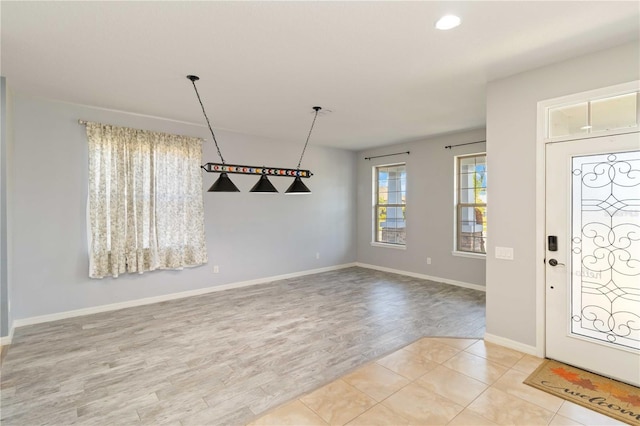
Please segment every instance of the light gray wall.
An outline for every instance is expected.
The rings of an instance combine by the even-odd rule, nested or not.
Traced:
[[[536,247],[544,244],[544,240],[536,241],[536,179],[543,178],[536,175],[536,150],[537,102],[544,100],[640,79],[640,46],[636,42],[611,49],[569,60],[492,82],[487,87],[487,125],[489,185],[487,280],[487,333],[531,346],[536,346],[536,270],[535,265]],[[497,260],[493,255],[496,246],[514,247],[514,261]]]
[[[19,319],[138,299],[348,263],[355,261],[355,154],[348,151],[309,146],[302,165],[316,174],[305,182],[314,192],[308,196],[264,195],[247,193],[258,178],[246,176],[232,176],[242,193],[205,193],[205,225],[209,265],[178,271],[157,271],[96,280],[89,279],[86,235],[87,159],[87,144],[84,126],[77,124],[79,119],[205,138],[203,161],[217,161],[215,148],[205,127],[45,100],[16,93],[14,99],[15,164],[14,177],[14,201],[13,310],[15,320]],[[287,145],[255,137],[218,130],[217,135],[226,160],[231,163],[292,167],[296,165],[303,145]],[[272,182],[282,192],[289,186],[291,178],[273,178]],[[212,184],[217,175],[204,173],[204,191]],[[220,265],[220,274],[213,274],[213,265]]]
[[[5,77],[0,77],[0,107],[1,111],[0,115],[1,119],[0,128],[0,237],[0,337],[8,336],[12,321],[8,307],[9,293],[9,261],[8,243],[9,239],[8,232],[8,200],[7,196],[8,178],[8,157],[11,133],[7,126],[10,121],[10,98],[8,95],[6,81]]]
[[[388,146],[358,153],[357,234],[358,262],[484,286],[485,280],[485,260],[452,256],[454,228],[454,156],[485,151],[485,143],[445,149],[447,145],[485,140],[485,129],[480,129],[408,143]],[[373,214],[372,206],[373,184],[373,166],[405,162],[407,169],[407,192],[406,197],[407,237],[406,250],[372,246]],[[411,154],[365,160],[365,157],[395,153],[409,150]],[[431,257],[433,263],[427,266],[426,257]],[[494,190],[489,186],[488,194]]]

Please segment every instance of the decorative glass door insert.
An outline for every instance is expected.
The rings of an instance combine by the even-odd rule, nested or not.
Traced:
[[[572,157],[571,238],[571,255],[570,298],[571,313],[570,334],[588,338],[601,344],[623,349],[640,352],[640,151],[603,154]]]

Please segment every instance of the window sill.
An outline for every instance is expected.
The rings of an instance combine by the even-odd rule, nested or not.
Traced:
[[[486,260],[486,254],[480,253],[473,253],[469,252],[455,251],[456,250],[452,251],[452,255],[458,257],[472,258],[477,259],[481,259]]]
[[[388,248],[399,250],[406,250],[406,245],[391,244],[375,242],[370,242],[371,246],[377,247]]]

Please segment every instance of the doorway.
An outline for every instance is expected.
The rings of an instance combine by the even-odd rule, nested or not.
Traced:
[[[573,140],[545,144],[546,209],[545,214],[546,239],[545,256],[545,328],[547,357],[640,387],[640,132],[617,135]]]

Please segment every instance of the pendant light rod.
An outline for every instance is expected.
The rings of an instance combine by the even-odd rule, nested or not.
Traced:
[[[304,155],[310,138],[312,132],[314,127],[315,122],[317,118],[319,111],[323,108],[319,106],[314,106],[313,108],[315,111],[314,117],[311,126],[304,146],[297,166],[297,169],[299,169]]]
[[[222,155],[209,119],[207,115],[203,104],[195,83],[195,81],[199,81],[199,77],[194,75],[188,75],[185,77],[191,81],[195,91],[202,110],[204,116],[211,134],[219,156],[223,164],[225,164],[225,161]]]
[[[206,163],[200,167],[210,173],[228,173],[252,175],[266,175],[271,176],[294,177],[309,178],[314,175],[310,170],[292,169],[287,169],[263,166],[257,166],[241,165],[218,163]]]

